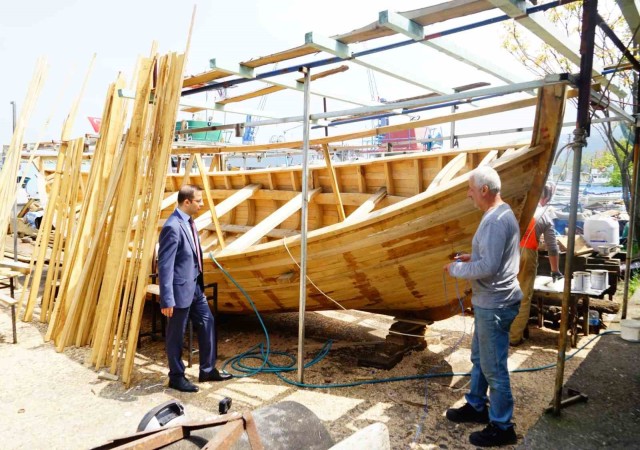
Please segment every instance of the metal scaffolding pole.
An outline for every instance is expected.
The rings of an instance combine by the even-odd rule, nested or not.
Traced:
[[[571,285],[572,263],[575,250],[575,244],[576,224],[582,150],[590,133],[590,88],[597,18],[597,0],[584,1],[582,23],[582,34],[580,50],[581,56],[580,74],[578,86],[579,90],[576,127],[574,131],[574,141],[572,145],[574,153],[571,196],[567,247],[565,267],[564,290],[562,300],[561,324],[558,345],[557,365],[553,406],[554,415],[560,415],[561,411],[562,393],[566,353],[568,325],[569,309],[571,298]]]
[[[633,182],[630,190],[631,192],[629,228],[627,239],[627,243],[626,264],[622,305],[621,312],[621,319],[626,319],[628,306],[628,296],[629,284],[631,276],[631,264],[633,257],[633,244],[635,237],[635,232],[636,218],[638,206],[638,194],[640,179],[638,167],[640,147],[640,128],[636,122],[635,127],[633,151]],[[640,85],[636,90],[636,101],[634,107],[634,113],[637,119],[640,108]]]
[[[305,78],[304,94],[303,117],[303,147],[302,170],[302,194],[300,256],[300,280],[299,303],[299,324],[297,364],[298,380],[299,384],[304,382],[304,353],[305,331],[306,291],[307,247],[308,194],[308,163],[310,124],[310,68],[302,68]]]
[[[17,241],[18,235],[18,219],[17,214],[18,216],[17,201],[17,195],[14,202],[13,233],[13,239],[14,257],[14,261],[18,261],[18,245]],[[12,105],[12,131],[15,132],[16,124],[16,104],[14,100],[9,103]]]

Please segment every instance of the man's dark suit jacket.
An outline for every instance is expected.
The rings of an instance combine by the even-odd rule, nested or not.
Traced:
[[[166,221],[160,233],[158,257],[158,269],[160,292],[160,302],[161,308],[173,307],[178,308],[186,308],[191,306],[197,282],[202,283],[199,273],[198,259],[195,247],[191,238],[192,232],[189,222],[185,221],[176,210]],[[195,245],[200,245],[198,240]]]

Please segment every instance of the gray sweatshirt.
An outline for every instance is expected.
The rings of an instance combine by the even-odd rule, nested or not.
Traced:
[[[536,220],[535,225],[535,230],[537,241],[540,242],[540,236],[544,235],[545,243],[549,256],[559,256],[559,248],[557,242],[556,234],[553,221],[554,215],[553,208],[546,206],[539,206],[536,211],[534,216]]]
[[[521,300],[522,295],[517,278],[519,267],[519,227],[511,208],[504,202],[497,207],[485,212],[472,241],[472,250],[471,259],[468,263],[460,262],[455,263],[450,266],[449,273],[455,277],[471,280],[473,293],[472,298],[472,304],[481,308],[492,309],[498,309],[516,304]]]

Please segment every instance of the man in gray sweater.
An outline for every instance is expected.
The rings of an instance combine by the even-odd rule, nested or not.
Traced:
[[[500,195],[501,181],[496,171],[487,165],[474,170],[470,175],[468,194],[475,207],[485,212],[472,241],[472,253],[460,255],[455,261],[444,266],[444,270],[454,277],[471,280],[474,315],[474,330],[471,353],[472,368],[469,394],[465,396],[467,403],[460,408],[449,409],[446,414],[448,419],[456,423],[466,422],[489,423],[483,430],[470,433],[470,443],[483,447],[515,444],[517,439],[512,421],[513,403],[507,364],[509,345],[509,329],[518,312],[522,295],[517,278],[519,266],[519,228],[518,223],[509,205],[503,202]],[[488,399],[486,391],[490,388]]]

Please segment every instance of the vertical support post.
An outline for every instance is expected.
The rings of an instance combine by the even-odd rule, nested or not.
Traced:
[[[17,196],[14,202],[13,232],[13,239],[14,257],[14,261],[18,261],[18,251],[17,247],[18,229],[18,220],[17,213],[18,215],[17,202]],[[12,131],[15,132],[16,126],[16,105],[15,101],[11,101],[12,109]],[[21,153],[21,148],[17,150]]]
[[[629,229],[627,239],[626,265],[622,305],[621,312],[621,319],[627,319],[628,299],[629,284],[631,276],[631,264],[633,256],[633,242],[635,238],[635,232],[636,218],[638,206],[639,173],[638,168],[640,148],[640,128],[638,125],[638,114],[640,111],[640,106],[638,103],[640,100],[640,86],[636,86],[636,101],[634,105],[634,116],[636,121],[635,126],[633,153],[633,177],[632,186],[630,190],[631,196],[629,216],[630,214]]]
[[[325,97],[323,97],[323,112],[327,113],[327,98]],[[325,136],[329,137],[328,136],[328,126],[325,126],[324,128]]]
[[[572,145],[574,153],[572,181],[567,249],[567,255],[565,265],[564,290],[562,300],[562,307],[561,324],[558,345],[557,365],[553,406],[554,415],[560,415],[561,411],[562,391],[566,353],[569,309],[571,298],[571,284],[572,262],[575,251],[575,241],[577,210],[582,154],[582,149],[586,144],[586,140],[590,132],[590,104],[591,76],[593,61],[595,34],[597,19],[597,0],[584,1],[583,8],[581,46],[580,47],[581,59],[579,83],[579,91],[576,128],[574,132],[574,141]]]
[[[302,186],[301,232],[300,275],[299,310],[299,324],[297,364],[298,379],[299,384],[304,382],[304,352],[305,330],[306,291],[307,249],[308,193],[308,162],[310,123],[310,68],[303,67],[301,70],[304,74],[305,82],[304,81],[303,130]]]
[[[455,135],[455,120],[451,122],[450,129],[450,150],[451,150],[458,145]],[[451,114],[455,113],[457,109],[457,105],[454,104],[451,108]],[[456,89],[454,89],[454,93],[458,93]]]

